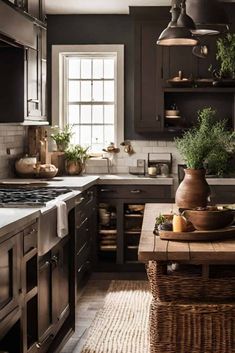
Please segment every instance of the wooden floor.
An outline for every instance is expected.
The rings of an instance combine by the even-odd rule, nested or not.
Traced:
[[[141,280],[146,279],[146,273],[138,273],[108,274],[100,273],[99,275],[93,276],[91,278],[87,283],[85,287],[78,293],[78,302],[76,310],[76,325],[75,332],[60,353],[81,353],[84,344],[88,333],[88,330],[95,316],[99,309],[103,308],[104,299],[112,279],[131,280]]]

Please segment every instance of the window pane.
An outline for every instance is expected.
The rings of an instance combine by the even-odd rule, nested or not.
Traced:
[[[81,84],[81,101],[91,101],[91,81],[82,81]]]
[[[109,144],[110,142],[114,142],[114,126],[105,126],[104,129],[104,136],[105,134],[104,139],[105,145]]]
[[[91,105],[81,105],[81,124],[90,124],[91,122]]]
[[[80,84],[79,82],[69,81],[69,87],[68,94],[69,102],[79,101],[80,97]]]
[[[104,78],[114,78],[114,59],[105,59],[104,62]]]
[[[104,84],[104,101],[114,101],[114,81],[105,81]]]
[[[101,152],[104,147],[105,147],[103,143],[101,144],[92,144],[92,151],[95,152]]]
[[[73,125],[74,124],[78,124],[79,122],[79,106],[77,105],[69,105],[68,114],[68,120],[69,124]]]
[[[69,78],[76,79],[80,78],[80,59],[70,58],[69,61]]]
[[[71,143],[74,144],[79,144],[80,142],[79,131],[80,133],[80,126],[73,126],[73,135],[71,139]]]
[[[80,126],[80,144],[85,147],[91,146],[91,127],[90,125],[88,126]]]
[[[81,77],[82,79],[91,78],[91,59],[81,59]]]
[[[98,79],[103,78],[103,60],[101,59],[94,59],[93,62],[93,78]]]
[[[96,83],[94,80],[93,85],[93,100],[96,101],[103,101],[103,82],[97,81]]]
[[[103,142],[103,127],[102,125],[100,126],[92,126],[92,143],[98,144],[102,144]]]
[[[108,105],[104,106],[104,123],[107,124],[114,124],[114,105]]]
[[[103,106],[101,105],[93,105],[93,115],[92,122],[96,124],[103,124]]]

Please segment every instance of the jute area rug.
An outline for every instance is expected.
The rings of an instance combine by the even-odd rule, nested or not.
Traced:
[[[147,281],[112,281],[105,299],[104,306],[97,314],[89,330],[87,339],[81,353],[149,353],[149,337],[148,332],[149,312],[151,300],[151,295],[149,289],[149,285]]]

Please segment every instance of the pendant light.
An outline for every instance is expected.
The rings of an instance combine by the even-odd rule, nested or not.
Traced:
[[[192,30],[192,33],[196,35],[214,35],[228,30],[228,18],[224,9],[223,4],[218,2],[218,0],[187,0],[187,13],[193,20],[196,25],[196,30]]]
[[[171,22],[169,23],[167,28],[161,33],[157,41],[157,44],[163,46],[194,46],[198,44],[198,40],[192,36],[190,29],[194,29],[195,27],[189,16],[188,17],[186,13],[185,2],[184,0],[181,9],[174,3],[170,11],[172,16]],[[186,22],[191,24],[188,27],[185,26]],[[180,23],[177,22],[180,17]]]

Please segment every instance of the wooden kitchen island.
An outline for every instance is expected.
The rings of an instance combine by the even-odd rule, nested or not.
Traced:
[[[155,219],[159,214],[167,214],[178,211],[174,204],[146,204],[139,248],[139,260],[146,263],[147,271],[153,298],[150,313],[150,353],[235,353],[235,239],[210,242],[179,242],[163,240],[153,234]]]

